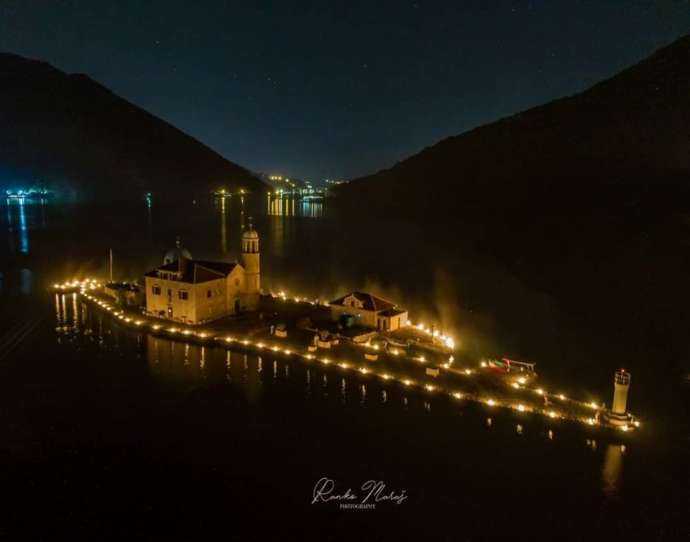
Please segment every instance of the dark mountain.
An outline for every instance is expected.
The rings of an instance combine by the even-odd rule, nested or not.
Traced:
[[[393,216],[423,230],[428,240],[430,265],[438,267],[458,298],[449,300],[489,318],[507,332],[496,338],[512,344],[520,355],[560,361],[574,370],[589,365],[624,364],[674,382],[684,373],[690,310],[690,249],[690,36],[661,49],[640,63],[582,92],[443,140],[391,168],[340,186],[339,194],[343,204],[377,216]]]
[[[685,37],[632,67],[578,95],[561,99],[446,139],[384,171],[354,181],[345,186],[344,193],[370,197],[390,208],[413,206],[418,209],[420,201],[451,208],[457,205],[481,205],[510,210],[529,208],[540,202],[569,207],[573,198],[577,204],[597,199],[599,190],[630,200],[623,192],[637,195],[665,182],[685,185],[690,178],[690,38]]]
[[[0,54],[0,181],[1,186],[19,180],[25,183],[46,183],[53,187],[75,191],[80,195],[94,197],[139,197],[148,190],[158,197],[178,197],[205,193],[222,186],[230,189],[242,187],[252,191],[265,191],[265,185],[246,169],[228,161],[198,141],[158,118],[119,97],[85,75],[65,73],[45,63],[9,54]]]

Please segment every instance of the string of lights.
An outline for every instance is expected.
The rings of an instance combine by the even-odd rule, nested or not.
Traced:
[[[255,341],[246,336],[225,335],[178,325],[165,325],[152,318],[130,316],[123,310],[95,295],[103,286],[97,279],[86,278],[52,285],[54,290],[78,295],[113,316],[122,324],[148,329],[150,333],[162,334],[174,340],[191,340],[229,345],[256,351],[268,351],[288,357],[301,358],[305,363],[316,362],[324,366],[332,365],[344,371],[353,371],[363,375],[375,376],[384,381],[396,382],[406,388],[415,389],[432,394],[444,394],[454,399],[482,404],[491,409],[502,408],[518,412],[539,414],[553,420],[566,420],[594,427],[607,425],[598,414],[605,412],[604,406],[591,401],[587,402],[568,398],[562,393],[552,394],[540,387],[530,389],[524,376],[517,377],[508,385],[514,389],[545,398],[543,407],[524,401],[514,401],[465,391],[447,386],[410,379],[406,376],[378,370],[346,360],[333,360],[328,357],[321,357],[309,351],[304,352],[259,340]],[[440,339],[451,350],[454,346],[453,338],[437,333],[422,324],[416,324],[416,329]],[[320,301],[297,297],[290,298],[282,291],[276,296],[284,300],[324,304]],[[640,420],[632,418],[632,423],[616,427],[621,431],[627,432],[640,427]],[[475,370],[468,368],[454,373],[467,378],[477,374]],[[594,411],[595,415],[586,415],[573,411],[573,407]],[[449,370],[454,358],[450,355],[449,362],[441,365],[440,369]],[[408,359],[424,364],[427,360],[422,356]],[[378,350],[379,346],[365,343],[365,347]],[[400,350],[394,349],[390,352],[395,356],[402,355]],[[479,370],[487,368],[487,363],[481,360]],[[557,409],[553,404],[561,405]]]

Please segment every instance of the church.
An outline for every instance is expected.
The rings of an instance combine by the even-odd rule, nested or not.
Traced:
[[[176,246],[166,252],[162,265],[145,274],[146,315],[152,316],[191,325],[201,324],[230,315],[258,309],[260,294],[260,258],[258,233],[254,230],[250,221],[249,228],[242,233],[242,249],[240,263],[195,260],[189,251],[182,247],[178,238]]]

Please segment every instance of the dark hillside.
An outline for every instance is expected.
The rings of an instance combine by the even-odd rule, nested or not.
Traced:
[[[25,183],[44,183],[55,188],[77,192],[78,196],[117,198],[141,197],[148,190],[160,197],[180,197],[203,193],[224,186],[229,189],[242,187],[256,192],[266,188],[250,171],[225,159],[201,143],[167,123],[119,97],[85,75],[68,75],[45,63],[26,59],[12,54],[0,54],[0,185],[10,187],[18,179]]]
[[[384,171],[342,185],[339,195],[344,206],[355,206],[377,216],[400,216],[428,232],[429,238],[447,249],[435,262],[453,274],[466,260],[499,270],[532,292],[534,300],[547,296],[556,308],[560,335],[542,335],[532,321],[506,318],[500,324],[516,333],[515,343],[523,355],[561,360],[571,368],[607,364],[669,369],[655,373],[675,382],[688,371],[686,360],[690,297],[687,277],[690,271],[690,40],[687,36],[628,69],[578,95],[564,98],[446,139]],[[500,301],[492,297],[493,284],[476,279],[476,289],[456,301],[462,305],[471,296],[474,307],[496,316],[525,298],[507,293]],[[534,323],[540,320],[536,301]]]

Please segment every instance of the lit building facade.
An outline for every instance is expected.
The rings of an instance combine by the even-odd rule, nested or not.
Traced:
[[[148,315],[192,325],[200,324],[245,311],[257,310],[259,304],[260,292],[260,264],[259,235],[250,225],[249,229],[242,234],[242,244],[241,263],[195,260],[190,253],[177,242],[176,246],[165,254],[162,265],[145,274],[146,311]]]
[[[372,328],[382,331],[394,331],[406,325],[408,321],[408,312],[393,303],[364,292],[353,292],[330,302],[331,316],[333,320],[340,321],[352,316],[356,325]]]

